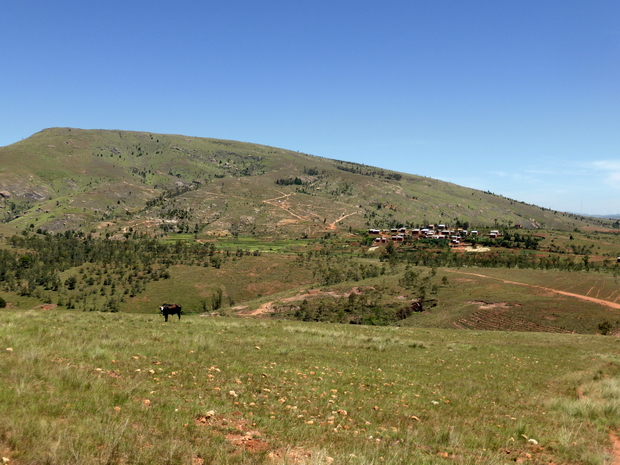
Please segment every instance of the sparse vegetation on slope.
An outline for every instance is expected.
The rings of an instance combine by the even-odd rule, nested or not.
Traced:
[[[495,195],[420,176],[318,157],[255,144],[212,139],[133,132],[55,128],[42,131],[20,142],[0,148],[0,220],[13,232],[28,229],[54,232],[73,230],[116,237],[134,231],[158,235],[177,232],[205,235],[245,235],[288,237],[312,236],[336,229],[343,231],[375,227],[387,228],[432,223],[468,223],[479,226],[522,224],[525,228],[548,228],[569,230],[591,226],[610,227],[611,221],[553,211]]]
[[[24,234],[11,236],[0,250],[0,293],[9,305],[41,305],[86,311],[154,312],[164,301],[181,303],[186,313],[216,312],[223,315],[239,314],[323,322],[387,325],[597,333],[604,323],[605,333],[614,333],[620,326],[620,304],[617,286],[620,264],[601,256],[578,256],[546,250],[549,242],[542,240],[538,243],[540,250],[507,249],[505,239],[498,238],[494,247],[477,248],[475,253],[451,247],[444,241],[401,243],[369,248],[361,237],[327,235],[321,239],[272,242],[248,238],[213,240],[207,243],[197,241],[190,235],[173,236],[163,242],[149,237],[100,238],[67,231],[59,235]],[[501,307],[486,313],[474,303],[483,302]]]

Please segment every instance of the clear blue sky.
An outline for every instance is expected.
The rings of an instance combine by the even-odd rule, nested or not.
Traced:
[[[113,0],[79,1],[7,0],[0,4],[0,146],[11,144],[47,127],[64,126],[83,128],[139,130],[254,142],[441,179],[558,210],[596,214],[620,213],[620,1],[544,0],[304,1]]]

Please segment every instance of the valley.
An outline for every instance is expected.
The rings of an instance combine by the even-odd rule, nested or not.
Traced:
[[[271,464],[460,463],[604,464],[614,459],[610,433],[618,432],[620,303],[620,224],[615,220],[563,213],[424,177],[246,143],[157,134],[53,128],[0,150],[0,366],[5,382],[0,385],[0,454],[11,463],[192,463]],[[183,313],[165,322],[158,308],[165,303],[182,305]]]

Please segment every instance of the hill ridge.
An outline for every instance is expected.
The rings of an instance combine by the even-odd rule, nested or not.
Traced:
[[[588,226],[611,227],[612,221],[547,209],[494,194],[419,175],[399,172],[357,163],[332,159],[254,143],[201,137],[106,129],[46,128],[19,142],[0,148],[0,231],[17,231],[29,228],[58,232],[69,229],[99,232],[114,235],[136,230],[158,235],[176,232],[215,234],[294,235],[318,234],[338,228],[350,230],[442,223],[470,226],[520,225],[526,228],[550,228],[570,230]]]

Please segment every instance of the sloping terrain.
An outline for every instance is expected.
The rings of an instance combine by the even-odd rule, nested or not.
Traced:
[[[0,450],[6,464],[121,464],[140,463],[231,464],[484,464],[604,464],[613,460],[608,434],[619,430],[617,339],[585,335],[372,327],[261,321],[191,316],[167,324],[153,316],[88,312],[3,310],[0,331],[0,366],[3,376],[0,386]]]
[[[0,149],[0,233],[9,233],[26,229],[54,231],[79,230],[113,236],[135,232],[157,233],[182,232],[198,234],[251,234],[257,236],[303,236],[336,229],[380,228],[441,223],[481,226],[520,224],[527,228],[573,229],[591,226],[607,227],[610,221],[557,212],[487,193],[421,176],[394,172],[373,167],[323,158],[261,145],[213,139],[123,131],[53,128],[44,130],[24,140]]]

